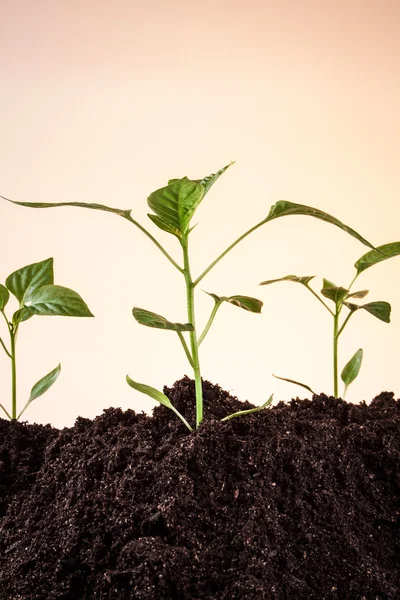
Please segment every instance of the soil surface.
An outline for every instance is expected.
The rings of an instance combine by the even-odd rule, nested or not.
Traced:
[[[297,400],[222,423],[220,418],[253,405],[242,403],[217,386],[204,381],[205,422],[192,435],[167,407],[157,406],[152,417],[111,408],[93,420],[78,418],[74,427],[62,429],[0,420],[0,600],[119,600],[282,600],[400,600],[400,402],[385,392],[369,404],[354,405],[320,394],[311,401]],[[194,422],[194,384],[186,377],[163,391],[190,422]]]

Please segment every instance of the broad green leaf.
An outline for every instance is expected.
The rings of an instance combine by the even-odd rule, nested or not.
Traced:
[[[315,392],[307,385],[294,380],[273,375],[273,377],[274,377],[283,381],[285,381],[302,387],[306,389],[312,393],[314,396],[315,394]]]
[[[273,395],[271,395],[267,401],[261,405],[261,406],[250,409],[239,411],[228,416],[220,420],[223,422],[239,416],[241,416],[257,412],[262,410],[267,407],[271,405],[273,399]]]
[[[203,186],[205,190],[204,195],[207,193],[212,186],[227,169],[234,164],[234,161],[230,161],[232,162],[230,163],[215,173],[205,177],[204,178],[199,180],[195,180],[195,181]]]
[[[265,281],[260,283],[259,285],[267,285],[278,282],[286,281],[297,282],[302,284],[308,287],[308,283],[316,276],[302,276],[288,275],[281,278],[270,280]]]
[[[214,299],[216,303],[228,302],[233,305],[241,308],[250,312],[256,313],[260,313],[263,305],[262,301],[251,297],[236,295],[228,297],[221,297],[213,293],[205,292],[209,295]]]
[[[158,390],[150,386],[134,381],[127,375],[126,380],[129,386],[138,391],[147,395],[164,406],[172,410],[182,421],[190,431],[194,431],[192,428],[186,420],[172,404],[168,397],[164,394]]]
[[[391,306],[388,302],[384,301],[377,301],[373,302],[359,306],[377,318],[387,323],[390,323]]]
[[[1,284],[0,285],[0,310],[4,310],[4,309],[8,302],[9,298],[9,292],[7,288]]]
[[[58,377],[61,371],[61,363],[58,366],[38,381],[32,388],[29,399],[20,413],[17,418],[18,420],[30,404],[33,401],[45,393],[54,384]]]
[[[382,261],[395,256],[400,255],[400,242],[387,243],[389,244],[382,245],[371,251],[365,254],[355,263],[355,267],[357,270],[357,274],[359,274],[368,268]]]
[[[335,303],[341,302],[346,298],[348,294],[348,290],[342,287],[336,286],[329,281],[325,279],[323,281],[323,287],[320,293],[325,297],[331,300]]]
[[[42,378],[33,386],[30,394],[29,403],[36,399],[45,393],[55,382],[60,374],[61,370],[61,363],[58,366]]]
[[[9,275],[6,281],[6,285],[8,289],[17,299],[20,303],[21,307],[29,301],[32,294],[39,288],[46,285],[53,284],[54,279],[53,268],[53,258],[50,258],[43,261],[26,266],[16,271]]]
[[[186,234],[189,228],[191,218],[205,195],[205,188],[197,182],[184,177],[163,188],[157,190],[150,195],[147,201],[149,207],[156,215],[148,214],[149,218],[160,228],[178,237],[179,238]]]
[[[25,306],[20,309],[17,310],[14,314],[12,319],[14,324],[16,325],[18,323],[23,322],[31,318],[35,313],[29,309],[30,308]]]
[[[14,204],[27,207],[34,208],[41,208],[64,207],[69,206],[76,207],[80,207],[97,210],[109,212],[116,214],[125,218],[130,218],[131,210],[127,210],[110,207],[103,205],[95,203],[71,202],[49,203],[37,203],[16,201],[12,200],[0,195],[0,198]]]
[[[132,313],[137,322],[141,324],[146,326],[160,329],[176,331],[176,332],[189,331],[194,331],[194,327],[189,323],[184,324],[178,323],[173,323],[169,321],[162,316],[152,312],[140,308],[134,307]]]
[[[360,299],[365,297],[369,292],[368,290],[362,290],[360,291],[348,294],[347,298],[358,298]]]
[[[297,215],[304,215],[313,217],[334,225],[346,232],[370,248],[375,249],[375,247],[353,229],[349,227],[331,215],[315,208],[282,200],[277,202],[276,204],[272,206],[266,219],[262,223],[262,224],[282,216]]]
[[[30,296],[29,302],[26,305],[29,311],[36,315],[51,316],[93,317],[94,316],[90,311],[88,307],[79,294],[68,288],[56,285],[45,285],[34,291]]]
[[[341,378],[345,385],[347,391],[347,387],[355,380],[359,373],[361,367],[363,355],[363,350],[359,349],[353,356],[343,369],[341,374]]]

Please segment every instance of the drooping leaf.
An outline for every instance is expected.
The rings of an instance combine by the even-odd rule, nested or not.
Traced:
[[[341,374],[341,378],[345,385],[345,390],[347,390],[348,386],[355,380],[359,373],[361,367],[363,355],[363,350],[359,349],[353,356],[343,369]]]
[[[38,381],[32,388],[29,399],[22,410],[19,414],[17,418],[18,420],[30,404],[32,402],[36,399],[44,394],[55,382],[60,374],[61,370],[61,363],[58,366]]]
[[[302,387],[306,389],[312,393],[314,396],[315,394],[315,392],[307,385],[294,380],[273,375],[273,377],[274,377],[283,381],[285,381]]]
[[[365,297],[369,292],[368,290],[359,290],[361,291],[351,293],[346,297],[351,298],[356,298],[360,299]]]
[[[213,293],[205,292],[209,295],[214,299],[216,303],[220,303],[227,302],[233,305],[241,308],[250,312],[257,313],[261,313],[263,303],[262,301],[248,296],[236,295],[228,297],[221,297]]]
[[[140,383],[133,380],[127,375],[126,380],[129,386],[138,391],[147,395],[164,406],[172,410],[182,421],[190,431],[194,431],[192,428],[186,420],[172,404],[168,397],[157,389],[145,384]]]
[[[400,242],[398,241],[379,246],[363,255],[355,264],[355,268],[357,269],[357,274],[359,274],[368,268],[384,260],[400,255]]]
[[[271,395],[267,401],[260,406],[251,409],[243,410],[237,412],[227,416],[227,417],[221,419],[222,422],[229,420],[236,417],[245,415],[257,412],[262,410],[270,406],[273,400],[273,395]]]
[[[326,279],[323,279],[323,287],[320,293],[325,297],[331,300],[336,304],[342,301],[346,298],[348,294],[348,290],[342,287],[335,286],[333,283]]]
[[[16,271],[9,275],[6,281],[6,285],[8,289],[17,299],[20,303],[21,308],[28,301],[29,301],[32,294],[39,288],[46,285],[52,284],[54,280],[53,265],[53,258],[50,258],[43,261],[26,266]]]
[[[4,309],[8,302],[9,298],[9,292],[7,288],[1,284],[0,285],[0,310],[4,310]]]
[[[45,285],[35,290],[30,296],[29,302],[26,305],[29,311],[36,315],[51,316],[94,317],[88,307],[79,294],[68,288],[56,285]]]
[[[194,180],[196,181],[203,186],[205,190],[204,195],[209,191],[212,186],[227,169],[234,164],[234,161],[231,161],[230,163],[215,173],[205,177],[204,178],[199,180]]]
[[[260,285],[267,285],[278,282],[286,281],[297,282],[302,284],[308,287],[308,283],[316,276],[304,276],[288,275],[281,278],[270,280],[264,281],[259,284]]]
[[[138,323],[146,326],[160,329],[176,331],[176,332],[189,331],[194,331],[194,327],[189,323],[184,324],[171,322],[162,316],[152,312],[140,308],[134,307],[132,313],[134,317]]]
[[[156,215],[148,214],[149,218],[159,227],[165,231],[174,235],[179,238],[186,234],[189,228],[191,218],[205,195],[205,188],[197,182],[184,177],[163,188],[157,190],[150,195],[147,200],[149,207]]]
[[[377,318],[387,323],[390,323],[391,306],[388,302],[384,301],[377,301],[373,302],[359,306]]]
[[[375,249],[373,245],[354,230],[329,214],[315,208],[282,200],[277,202],[276,204],[272,206],[266,219],[261,223],[264,223],[283,216],[296,215],[304,215],[313,217],[334,225],[346,232],[356,239],[370,248]]]
[[[41,208],[64,207],[68,206],[75,207],[79,207],[103,211],[110,212],[116,214],[125,218],[129,218],[132,210],[127,210],[110,207],[100,204],[95,203],[73,202],[47,203],[38,203],[15,201],[0,195],[0,198],[14,204],[31,208]]]

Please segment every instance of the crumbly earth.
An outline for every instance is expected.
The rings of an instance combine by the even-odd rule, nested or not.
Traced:
[[[400,600],[400,402],[385,392],[369,404],[353,405],[324,395],[314,396],[312,401],[299,400],[225,422],[220,418],[251,405],[242,403],[217,386],[204,381],[205,422],[193,435],[166,407],[157,406],[152,417],[111,408],[93,420],[78,418],[74,427],[61,429],[0,420],[0,600],[322,600]],[[190,420],[194,421],[194,382],[186,377],[164,390],[176,407]]]

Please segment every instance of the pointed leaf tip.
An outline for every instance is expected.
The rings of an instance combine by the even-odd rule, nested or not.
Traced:
[[[347,388],[356,378],[358,375],[361,367],[363,355],[363,350],[359,349],[353,356],[343,369],[341,374],[341,378]]]
[[[132,308],[132,313],[136,321],[140,324],[145,326],[159,329],[170,330],[178,332],[189,331],[194,331],[193,325],[189,323],[183,324],[179,323],[175,323],[168,321],[165,317],[144,309],[136,307]]]
[[[251,297],[239,295],[236,295],[228,297],[223,296],[221,297],[213,293],[205,292],[209,295],[214,299],[216,303],[226,302],[250,312],[257,313],[261,313],[263,303],[261,300]]]
[[[358,275],[365,270],[370,267],[378,263],[393,257],[400,255],[400,241],[379,246],[375,249],[368,252],[361,257],[354,265],[357,271]]]

